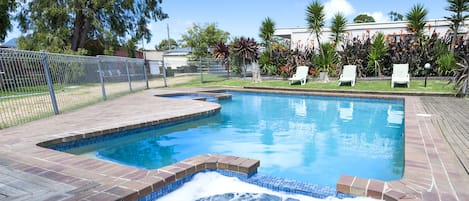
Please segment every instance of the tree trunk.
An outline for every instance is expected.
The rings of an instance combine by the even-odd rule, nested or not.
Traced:
[[[459,23],[455,23],[454,25],[453,36],[451,44],[451,51],[454,53],[456,43],[457,39],[457,35],[459,27]]]
[[[322,50],[320,41],[319,37],[319,33],[316,33],[316,37],[318,44],[318,46],[321,56],[324,56],[323,50]]]
[[[246,78],[246,74],[247,68],[245,60],[245,58],[243,58],[243,77]]]
[[[87,34],[90,27],[90,20],[87,18],[85,18],[85,23],[83,29],[81,30],[79,43],[78,48],[84,48],[86,43],[87,38]]]
[[[72,40],[71,49],[73,51],[77,51],[79,46],[80,41],[79,41],[81,37],[80,38],[81,31],[80,31],[83,25],[83,20],[84,16],[81,7],[81,5],[76,5],[77,7],[77,11],[74,26],[74,31]]]

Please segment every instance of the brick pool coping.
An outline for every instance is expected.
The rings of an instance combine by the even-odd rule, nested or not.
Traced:
[[[2,130],[2,137],[0,141],[0,158],[9,161],[10,167],[56,181],[76,188],[75,190],[54,196],[51,200],[133,200],[150,194],[166,181],[182,177],[196,170],[211,169],[216,166],[217,169],[238,170],[253,169],[259,166],[259,161],[231,156],[203,155],[156,170],[144,170],[99,160],[74,155],[43,148],[35,145],[47,141],[56,143],[58,139],[66,141],[91,133],[98,135],[117,128],[124,129],[131,127],[143,126],[160,120],[181,118],[180,116],[198,114],[219,109],[217,104],[186,100],[170,100],[152,96],[156,94],[197,91],[223,90],[227,88],[205,89],[151,90],[109,101],[73,112],[33,122],[20,126]],[[391,200],[469,200],[466,190],[468,185],[466,173],[462,174],[453,154],[439,132],[433,126],[430,118],[418,114],[425,113],[421,102],[418,97],[359,94],[325,93],[298,91],[291,91],[287,93],[378,98],[405,99],[405,132],[405,170],[403,178],[399,181],[385,182],[343,175],[338,181],[336,189],[340,192]],[[250,161],[251,166],[239,166],[241,161]],[[280,94],[286,91],[275,91]],[[132,107],[135,103],[140,107]],[[96,110],[101,114],[95,115]],[[226,164],[227,159],[232,162]],[[252,89],[249,91],[262,91]],[[127,117],[122,121],[122,116]],[[161,108],[155,108],[155,104]]]

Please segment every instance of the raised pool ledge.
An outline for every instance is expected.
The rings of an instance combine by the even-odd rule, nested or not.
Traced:
[[[260,165],[260,161],[258,160],[240,157],[225,155],[205,154],[192,157],[171,165],[152,171],[145,180],[151,182],[151,192],[147,193],[148,194],[139,193],[138,201],[153,200],[162,197],[182,186],[185,183],[191,180],[194,175],[200,172],[215,171],[227,176],[234,176],[240,178],[241,180],[245,180],[257,173],[257,169]]]
[[[227,155],[205,154],[192,157],[174,164],[152,171],[144,180],[150,182],[151,191],[138,191],[138,201],[155,200],[164,196],[182,187],[184,183],[189,182],[195,174],[203,172],[216,172],[222,175],[232,177],[236,177],[242,181],[272,190],[273,191],[298,194],[318,198],[336,197],[341,198],[350,198],[354,197],[353,195],[339,192],[335,189],[331,187],[301,182],[289,179],[275,177],[266,175],[258,174],[257,169],[260,165],[260,161],[253,159]]]

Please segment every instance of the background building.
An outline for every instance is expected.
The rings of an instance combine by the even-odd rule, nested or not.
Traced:
[[[351,40],[354,38],[361,39],[369,37],[367,36],[372,36],[378,32],[381,32],[386,35],[394,35],[407,34],[411,33],[407,29],[407,21],[398,21],[394,22],[363,23],[354,23],[346,25],[346,32],[343,37]],[[290,48],[293,49],[297,48],[301,49],[317,47],[317,41],[314,34],[312,34],[310,30],[306,28],[280,28],[275,30],[274,35],[290,40]],[[438,34],[438,37],[447,37],[451,39],[450,25],[450,21],[442,19],[435,19],[433,20],[428,20],[426,25],[425,34],[430,35],[434,33]],[[322,32],[320,39],[321,42],[326,42],[330,41],[331,31],[329,27],[325,27]],[[467,25],[469,25],[469,21],[465,21],[465,26],[461,26],[459,32],[466,40],[468,37],[468,30]]]

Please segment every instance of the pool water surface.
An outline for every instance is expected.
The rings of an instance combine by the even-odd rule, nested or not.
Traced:
[[[404,116],[402,100],[391,100],[317,96],[240,92],[229,92],[233,97],[229,100],[218,101],[222,107],[221,112],[212,116],[152,130],[137,129],[133,135],[65,150],[70,153],[85,155],[141,168],[154,169],[175,163],[195,155],[211,153],[253,158],[262,161],[258,171],[264,174],[333,187],[338,178],[344,174],[387,181],[400,179],[403,173],[404,159]]]

